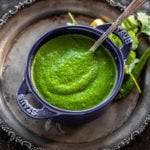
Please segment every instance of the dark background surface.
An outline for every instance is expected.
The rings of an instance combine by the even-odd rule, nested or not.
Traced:
[[[144,132],[140,135],[135,137],[135,140],[130,143],[127,147],[126,147],[122,149],[129,150],[150,150],[150,124],[149,124]],[[15,147],[16,147],[16,145],[14,146],[14,142],[13,144],[9,142],[9,139],[6,133],[1,130],[0,131],[0,150],[9,150],[11,146],[11,149],[16,149],[12,147]],[[16,4],[21,1],[24,1],[22,0],[0,0],[0,19],[2,15],[10,9]],[[147,0],[147,3],[142,6],[139,10],[140,10],[149,14],[150,14],[150,0]],[[124,5],[128,5],[131,1],[132,0],[115,0],[116,2],[120,2]],[[22,148],[19,144],[17,150],[21,149],[25,149],[23,148]]]

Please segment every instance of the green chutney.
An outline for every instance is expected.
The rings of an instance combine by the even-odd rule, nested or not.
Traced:
[[[89,49],[94,42],[94,40],[88,37],[79,35],[70,35],[66,35],[60,36],[50,40],[41,46],[35,55],[32,62],[31,69],[31,75],[33,84],[36,90],[40,96],[50,104],[58,108],[75,111],[90,109],[92,107],[104,102],[104,101],[111,93],[114,88],[116,81],[117,75],[117,71],[115,62],[113,58],[110,53],[102,46],[97,49],[94,53],[89,51]]]

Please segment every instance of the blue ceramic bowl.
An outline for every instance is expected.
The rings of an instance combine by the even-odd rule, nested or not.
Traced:
[[[121,86],[123,80],[124,74],[124,66],[125,60],[126,60],[131,49],[132,43],[130,36],[129,36],[125,30],[120,27],[119,27],[114,31],[114,35],[115,34],[119,37],[123,44],[122,48],[118,48],[111,40],[107,38],[103,43],[107,50],[109,50],[112,55],[115,59],[116,64],[117,68],[117,81],[114,89],[109,98],[108,98],[101,104],[97,105],[97,106],[87,110],[79,111],[72,111],[60,109],[55,107],[47,102],[46,100],[42,99],[35,89],[32,82],[31,77],[31,67],[32,61],[36,53],[41,45],[55,37],[62,35],[71,34],[77,34],[87,36],[92,38],[96,40],[104,33],[111,24],[104,24],[95,28],[87,26],[66,26],[60,27],[50,31],[47,33],[36,42],[29,53],[27,61],[24,78],[18,90],[17,95],[17,102],[23,112],[24,112],[29,116],[33,118],[39,119],[42,118],[52,118],[54,121],[65,124],[79,124],[88,122],[98,117],[101,112],[101,110],[107,106],[114,98],[117,94]],[[42,104],[42,108],[38,109],[33,107],[29,102],[27,98],[27,93],[31,93],[36,99],[36,100]]]

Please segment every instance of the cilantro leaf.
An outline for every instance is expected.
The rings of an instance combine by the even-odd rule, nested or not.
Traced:
[[[116,46],[121,48],[122,46],[122,42],[119,37],[114,34],[112,34],[108,37],[111,39],[113,43],[115,43]]]
[[[127,31],[131,38],[133,42],[132,45],[132,50],[136,50],[138,48],[139,44],[139,40],[136,33],[130,30],[131,31]]]
[[[135,51],[130,51],[130,53],[126,61],[126,65],[130,66],[130,63],[131,65],[136,58],[136,54]]]
[[[128,17],[121,25],[124,29],[128,31],[132,31],[136,33],[138,32],[138,20],[134,17],[136,16],[132,15]]]
[[[140,21],[141,25],[141,33],[144,33],[150,36],[150,16],[145,13],[141,12],[140,12],[138,13],[137,14],[138,20]]]

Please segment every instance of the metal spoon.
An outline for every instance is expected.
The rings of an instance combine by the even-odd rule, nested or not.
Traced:
[[[133,0],[131,3],[124,11],[117,19],[106,31],[107,32],[104,32],[102,36],[97,40],[96,41],[89,50],[90,51],[94,52],[103,42],[119,25],[130,15],[137,10],[140,6],[144,4],[147,0]]]

